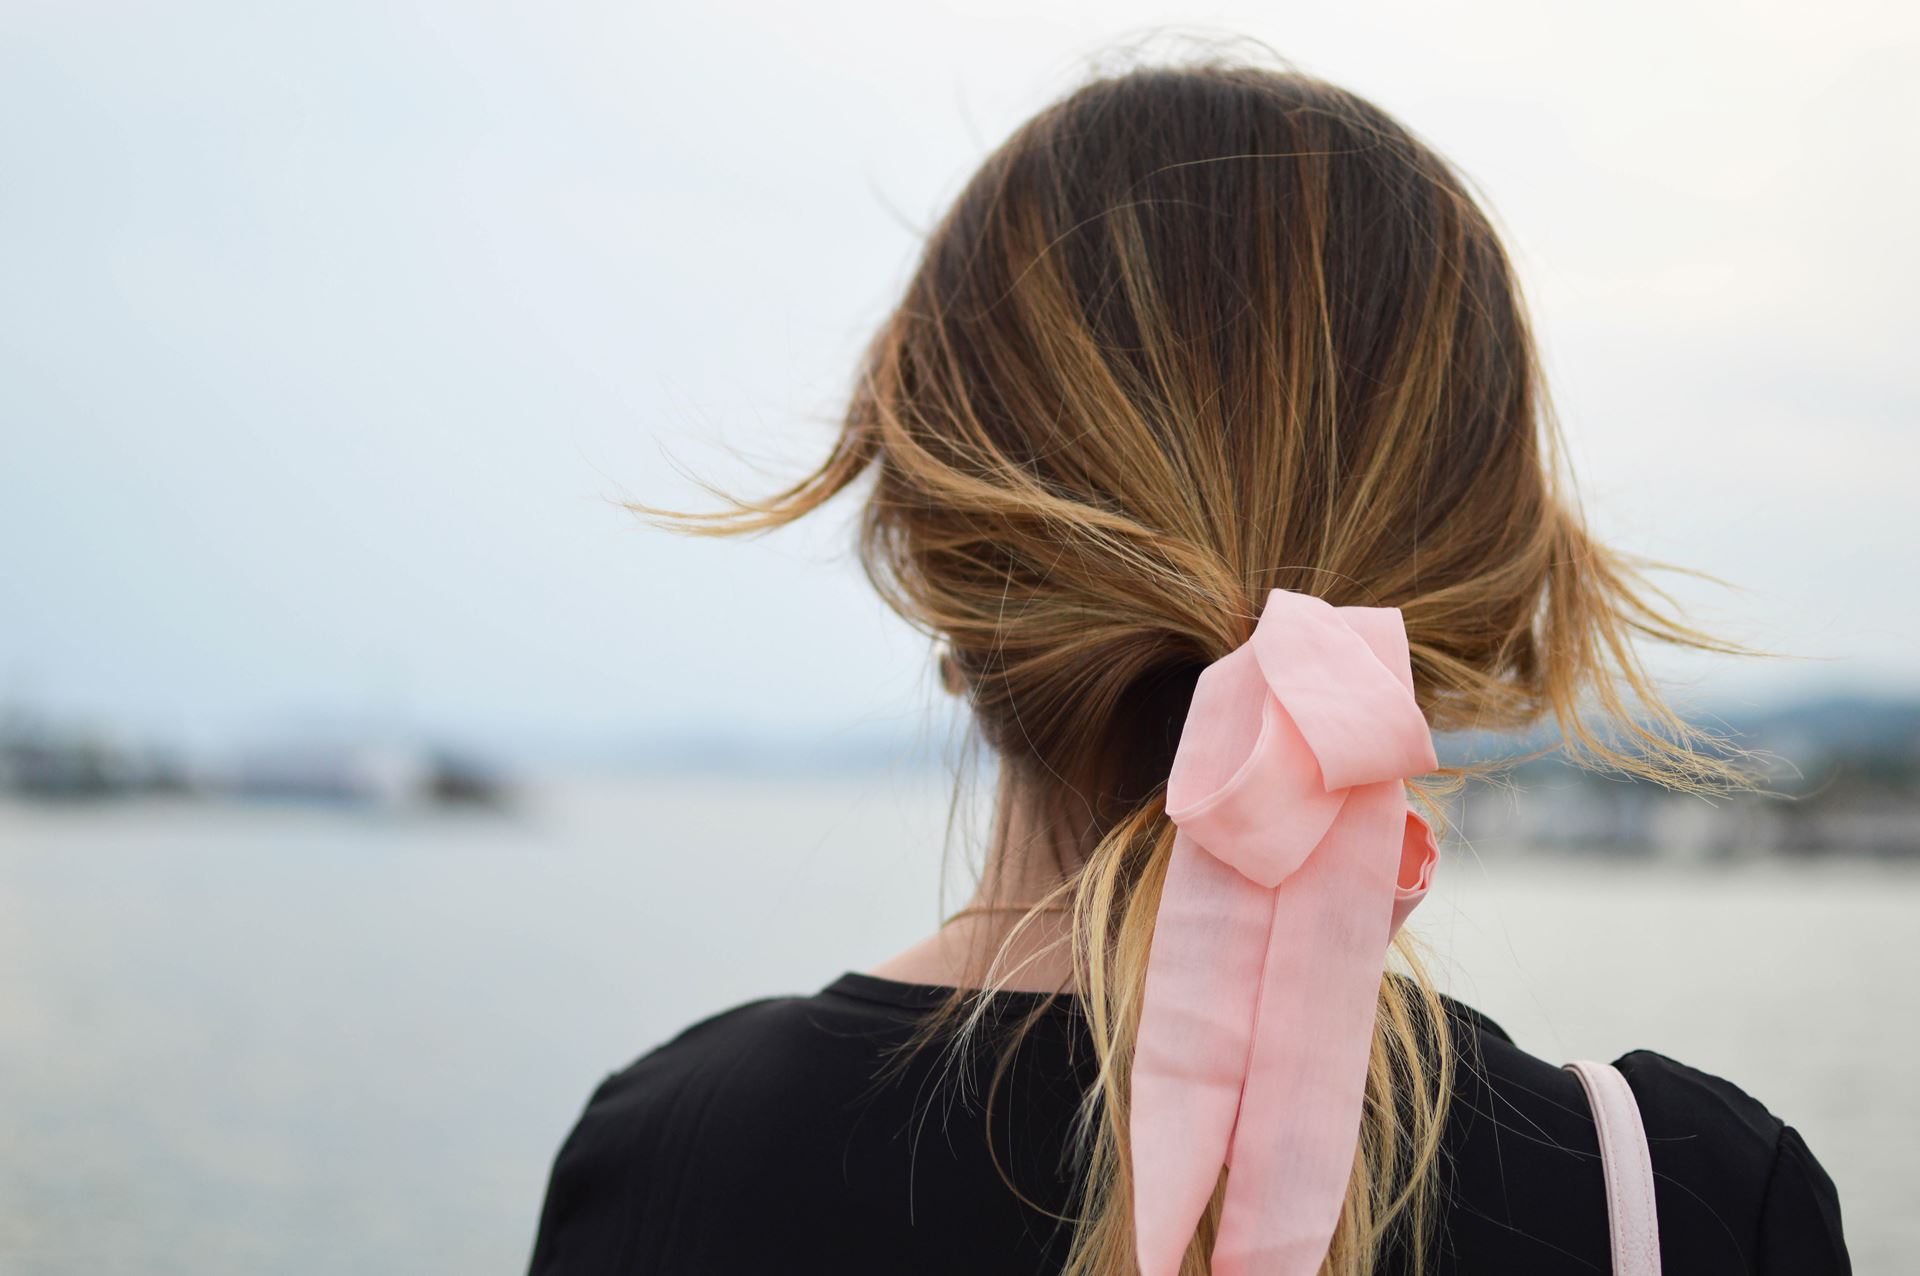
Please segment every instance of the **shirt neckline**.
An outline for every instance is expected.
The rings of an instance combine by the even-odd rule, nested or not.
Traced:
[[[918,1011],[934,1010],[944,1005],[959,991],[969,995],[977,993],[974,989],[960,990],[953,986],[906,982],[849,970],[827,985],[821,993]],[[1064,1014],[1079,1014],[1079,999],[1074,994],[1014,990],[992,993],[991,1000],[995,1006],[1022,1012],[1038,1009]]]
[[[946,1004],[956,992],[956,986],[924,984],[895,980],[856,971],[845,972],[822,989],[820,994],[839,996],[859,1001],[922,1012],[934,1010]],[[1076,1018],[1082,1016],[1080,1001],[1076,994],[1064,993],[1054,994],[1029,991],[1002,991],[991,995],[991,1002],[998,1008],[1024,1014],[1033,1011]],[[1472,1007],[1442,993],[1441,1001],[1451,1014],[1468,1026],[1511,1043],[1512,1038],[1499,1024]]]

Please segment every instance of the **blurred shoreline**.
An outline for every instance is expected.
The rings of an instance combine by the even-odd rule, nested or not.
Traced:
[[[1582,769],[1544,748],[1543,738],[1457,734],[1439,740],[1442,761],[1450,765],[1524,758],[1467,787],[1451,804],[1457,838],[1469,843],[1524,845],[1527,854],[1598,854],[1706,862],[1783,858],[1920,860],[1920,699],[1854,694],[1809,697],[1707,719],[1724,746],[1748,751],[1766,763],[1765,792],[1704,797],[1673,792],[1631,777]],[[762,778],[937,771],[945,761],[923,733],[839,732],[812,739],[704,731],[662,731],[617,747],[583,750],[566,762],[509,761],[505,752],[401,730],[288,730],[192,751],[13,707],[0,710],[0,801],[75,807],[155,795],[189,802],[290,804],[415,813],[506,810],[527,786],[552,776]]]

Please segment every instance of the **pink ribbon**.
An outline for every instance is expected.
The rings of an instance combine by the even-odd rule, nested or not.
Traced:
[[[1406,633],[1397,608],[1332,607],[1317,597],[1275,589],[1248,641],[1201,673],[1168,780],[1166,806],[1176,834],[1150,952],[1133,1069],[1131,1131],[1137,1252],[1142,1276],[1175,1276],[1224,1165],[1230,1168],[1212,1264],[1216,1276],[1314,1276],[1326,1256],[1354,1165],[1377,995],[1388,943],[1428,887],[1438,854],[1429,826],[1409,805],[1403,781],[1438,767],[1427,724],[1415,700]]]

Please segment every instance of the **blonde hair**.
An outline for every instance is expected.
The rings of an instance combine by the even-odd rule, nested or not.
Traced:
[[[1358,96],[1298,73],[1207,63],[1137,70],[1094,81],[1033,117],[988,159],[930,237],[904,297],[874,338],[831,455],[792,488],[710,514],[652,514],[698,534],[732,534],[784,526],[867,478],[859,547],[868,576],[898,614],[942,641],[1005,779],[1041,809],[1064,875],[1046,907],[1070,901],[1076,981],[1100,1068],[1085,1110],[1080,1206],[1068,1270],[1076,1276],[1134,1272],[1127,1130],[1129,1073],[1147,955],[1172,836],[1160,792],[1198,671],[1248,638],[1258,602],[1276,586],[1403,612],[1420,703],[1435,728],[1513,728],[1549,717],[1581,760],[1686,788],[1712,787],[1734,773],[1659,697],[1636,656],[1636,638],[1729,651],[1685,624],[1634,563],[1594,542],[1566,491],[1526,318],[1507,255],[1460,176],[1400,124]],[[1382,981],[1356,1169],[1324,1271],[1359,1276],[1395,1244],[1419,1267],[1430,1243],[1436,1164],[1454,1064],[1443,1005],[1403,939],[1403,970]],[[1182,1269],[1206,1273],[1219,1192]],[[1459,781],[1454,771],[1426,783],[1430,796]]]

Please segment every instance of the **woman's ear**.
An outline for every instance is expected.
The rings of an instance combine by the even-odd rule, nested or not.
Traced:
[[[950,694],[956,696],[964,696],[967,689],[966,681],[949,649],[942,646],[938,658],[938,672],[942,687]]]

